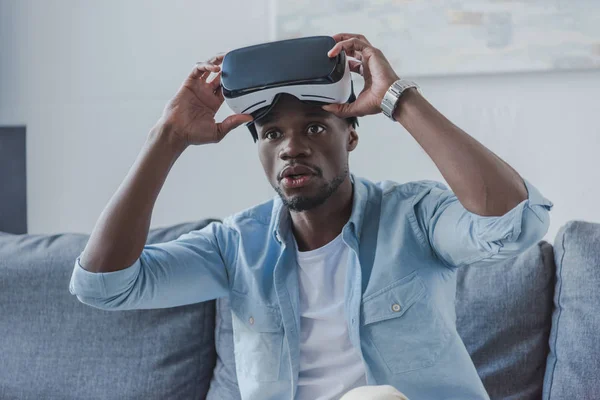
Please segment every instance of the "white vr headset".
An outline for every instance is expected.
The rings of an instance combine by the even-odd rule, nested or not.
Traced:
[[[221,68],[221,86],[225,101],[232,111],[236,113],[251,114],[255,119],[246,125],[250,130],[255,141],[258,139],[254,122],[268,113],[276,103],[282,93],[293,95],[301,101],[311,104],[336,103],[351,103],[356,99],[353,88],[353,83],[346,55],[343,50],[334,58],[328,57],[327,52],[337,44],[334,38],[327,36],[315,36],[303,38],[279,41],[246,47],[230,51],[224,57]]]

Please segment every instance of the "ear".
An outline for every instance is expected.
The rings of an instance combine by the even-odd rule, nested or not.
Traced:
[[[351,126],[349,128],[349,133],[347,147],[348,152],[352,151],[357,147],[359,139],[358,134],[355,129]]]

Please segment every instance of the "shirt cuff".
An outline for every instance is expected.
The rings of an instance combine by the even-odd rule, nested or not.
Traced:
[[[553,207],[553,203],[544,197],[534,186],[524,179],[525,186],[528,192],[528,198],[524,200],[512,209],[502,216],[488,217],[483,217],[479,216],[477,219],[477,231],[481,239],[488,242],[503,240],[510,242],[516,241],[519,237],[523,228],[523,224],[528,222],[525,213],[526,208],[532,211],[541,222],[543,219],[539,217],[540,213],[545,213]],[[536,212],[536,206],[545,208],[545,211],[538,208]]]
[[[81,266],[80,257],[76,260],[73,273],[70,281],[69,290],[71,294],[84,297],[99,298],[105,298],[114,296],[122,293],[131,287],[133,281],[138,277],[141,266],[141,262],[139,258],[134,264],[122,270],[111,272],[100,272],[96,273],[88,271]]]
[[[554,204],[543,196],[534,186],[525,179],[523,179],[528,193],[529,206],[536,205],[541,205],[545,206],[549,211],[553,206]]]

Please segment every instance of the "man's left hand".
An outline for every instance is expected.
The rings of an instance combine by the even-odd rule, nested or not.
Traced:
[[[360,61],[349,60],[350,71],[360,74],[364,77],[364,88],[353,103],[335,104],[326,105],[321,108],[343,118],[358,116],[373,115],[381,112],[380,104],[388,88],[399,78],[382,52],[378,49],[372,46],[365,36],[357,34],[341,33],[333,36],[337,43],[328,53],[328,57],[336,57],[343,49],[347,56],[353,57]]]

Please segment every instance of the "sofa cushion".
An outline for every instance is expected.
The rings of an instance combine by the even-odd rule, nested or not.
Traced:
[[[548,358],[543,396],[543,400],[576,399],[600,399],[600,224],[574,221],[566,224],[559,232],[555,240],[555,258],[557,266],[557,279],[554,300],[555,309],[553,315],[553,321],[550,339],[550,354]]]
[[[539,399],[542,393],[544,373],[548,351],[548,340],[551,322],[554,275],[553,249],[551,245],[545,242],[541,242],[517,257],[494,265],[472,265],[458,270],[456,306],[457,320],[457,328],[470,354],[487,391],[492,399]]]
[[[15,235],[1,234],[0,239],[0,351],[2,358],[0,365],[0,399],[204,399],[207,392],[215,361],[214,338],[214,301],[167,309],[111,312],[86,306],[69,293],[68,286],[74,263],[86,244],[89,236],[78,234],[44,235]],[[173,240],[184,233],[204,227],[209,220],[150,231],[149,243]]]

